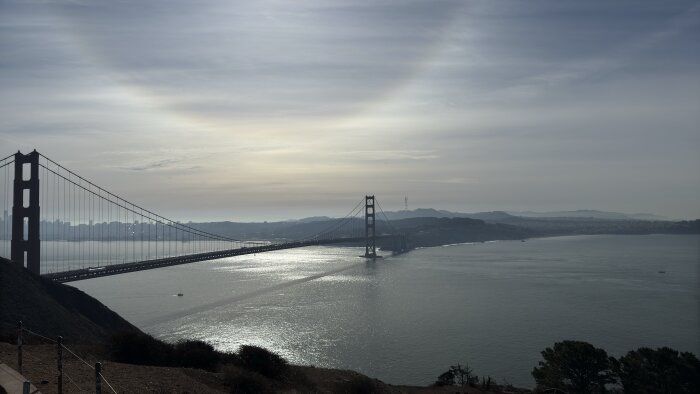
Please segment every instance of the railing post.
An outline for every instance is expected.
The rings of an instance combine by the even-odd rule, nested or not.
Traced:
[[[58,375],[57,379],[58,389],[58,394],[63,394],[63,381],[62,348],[62,336],[57,336],[57,365]]]
[[[18,321],[17,345],[18,367],[18,371],[21,375],[22,373],[22,341],[23,343],[22,332],[23,328],[22,327],[22,321]]]
[[[97,394],[101,394],[101,364],[102,363],[98,362],[95,365],[95,393]]]

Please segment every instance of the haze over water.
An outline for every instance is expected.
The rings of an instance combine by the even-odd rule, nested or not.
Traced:
[[[72,284],[94,296],[145,331],[171,341],[186,338],[203,339],[224,350],[235,350],[240,344],[254,344],[270,348],[295,363],[356,370],[390,383],[429,385],[452,364],[468,362],[477,374],[484,374],[522,386],[534,386],[530,373],[540,357],[539,352],[556,341],[571,339],[587,341],[617,356],[642,346],[656,347],[667,346],[700,354],[700,296],[700,239],[695,235],[603,236],[563,237],[457,245],[422,249],[371,263],[357,257],[361,252],[359,248],[314,247],[229,258],[76,282]]]

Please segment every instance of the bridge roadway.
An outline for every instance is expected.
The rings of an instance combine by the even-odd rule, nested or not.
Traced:
[[[263,245],[254,247],[248,247],[180,256],[168,257],[137,262],[116,264],[94,268],[89,268],[44,274],[43,273],[42,277],[61,283],[69,282],[124,273],[177,265],[185,264],[228,257],[310,246],[325,245],[344,243],[365,243],[365,237],[358,237],[356,238],[342,238],[323,240],[300,241],[287,243]],[[376,238],[392,237],[378,235]]]

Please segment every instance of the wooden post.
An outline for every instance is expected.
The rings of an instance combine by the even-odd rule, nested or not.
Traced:
[[[58,375],[57,380],[58,390],[58,394],[63,394],[63,379],[62,356],[62,336],[57,336],[57,365]]]
[[[22,373],[22,341],[23,343],[22,332],[23,328],[22,327],[22,321],[18,321],[17,344],[18,366],[18,371],[21,375]]]
[[[100,377],[101,371],[101,364],[102,363],[98,362],[95,365],[95,393],[97,394],[101,394],[101,375]]]

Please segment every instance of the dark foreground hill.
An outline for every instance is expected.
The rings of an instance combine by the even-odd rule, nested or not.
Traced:
[[[31,273],[27,270],[0,257],[0,323],[0,331],[7,333],[21,320],[25,326],[45,336],[54,337],[61,334],[68,342],[104,342],[114,331],[129,330],[138,331],[138,329],[97,300],[77,289],[69,286],[52,282]]]

